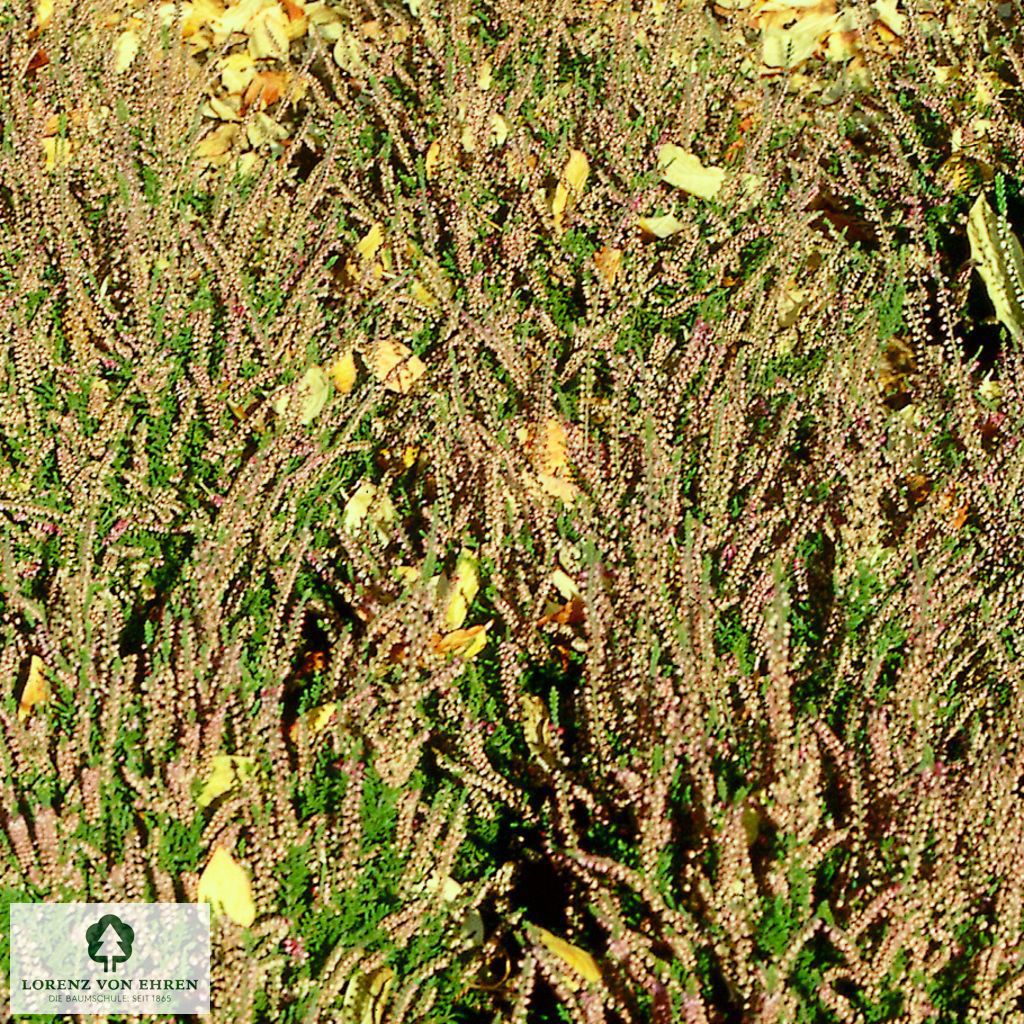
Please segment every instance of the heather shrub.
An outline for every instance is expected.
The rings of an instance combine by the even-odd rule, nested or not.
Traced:
[[[292,2],[15,6],[2,15],[0,179],[0,632],[3,901],[188,901],[207,897],[213,851],[226,851],[247,881],[214,915],[214,1020],[221,1021],[951,1022],[1016,1020],[1022,1012],[1021,697],[1021,279],[1013,235],[1023,230],[1020,5],[907,2],[550,4]],[[998,223],[996,284],[980,277],[967,226],[982,194]]]

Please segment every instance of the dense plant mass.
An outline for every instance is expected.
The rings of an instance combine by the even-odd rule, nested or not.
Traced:
[[[1024,319],[1021,4],[911,0],[502,0],[19,1],[0,9],[0,730],[0,892],[4,901],[211,901],[213,912],[215,1022],[719,1024],[1024,1020],[1024,642],[1024,448],[1021,444]]]

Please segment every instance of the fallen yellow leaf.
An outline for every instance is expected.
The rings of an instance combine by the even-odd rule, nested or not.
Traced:
[[[124,72],[130,66],[138,52],[140,44],[140,39],[138,33],[132,30],[128,30],[120,34],[115,44],[115,72],[119,74]]]
[[[705,168],[699,158],[673,144],[665,144],[658,148],[657,158],[662,180],[691,194],[706,199],[711,199],[719,192],[725,177],[725,170],[718,168]]]
[[[383,226],[379,223],[375,223],[355,247],[358,254],[362,260],[369,262],[374,258],[384,241],[384,233]]]
[[[214,161],[218,158],[225,157],[239,131],[239,126],[231,123],[226,123],[213,130],[204,137],[197,146],[196,152],[198,157],[209,160]]]
[[[44,673],[44,663],[38,655],[32,655],[30,660],[29,673],[19,701],[18,714],[18,720],[22,721],[29,716],[35,706],[48,700],[50,696],[50,688]]]
[[[517,432],[517,437],[526,449],[531,460],[538,469],[544,472],[552,473],[568,467],[568,447],[566,430],[561,421],[553,417],[548,417],[543,423],[520,428]]]
[[[440,164],[441,158],[441,145],[440,140],[434,140],[429,146],[424,157],[425,175],[428,180],[432,178],[436,172]]]
[[[557,569],[552,574],[551,581],[560,594],[566,601],[570,601],[574,597],[581,597],[581,592],[573,580],[561,569]]]
[[[67,164],[73,151],[73,147],[70,139],[52,136],[41,139],[44,155],[44,165],[46,170],[52,172],[58,167]]]
[[[336,64],[347,73],[352,76],[357,76],[365,70],[365,63],[362,56],[362,43],[356,34],[351,31],[343,31],[339,36],[333,49],[333,57]]]
[[[300,409],[300,423],[308,425],[322,409],[328,396],[328,379],[321,367],[315,365],[309,368],[299,383],[299,388],[303,395],[302,403]]]
[[[212,759],[211,771],[201,791],[197,797],[197,804],[204,809],[218,797],[234,788],[236,784],[251,774],[256,764],[252,757],[232,755],[215,755]]]
[[[543,928],[537,927],[536,929],[541,942],[555,955],[586,981],[596,982],[601,979],[600,970],[592,955],[560,938]]]
[[[510,129],[509,122],[501,115],[496,113],[491,115],[491,134],[489,140],[490,144],[497,146],[503,146],[508,137]]]
[[[644,234],[656,238],[662,239],[673,235],[683,230],[685,224],[672,215],[654,217],[638,218],[638,224]]]
[[[300,400],[299,422],[304,425],[308,425],[322,409],[329,394],[328,379],[321,367],[314,365],[308,369],[301,379],[291,388],[291,394],[286,392],[278,397],[274,403],[273,408],[277,414],[284,416],[292,393]]]
[[[341,1020],[347,1024],[380,1024],[383,1018],[387,994],[393,983],[394,973],[391,968],[384,966],[368,975],[360,971],[353,975],[346,987],[342,1003]]]
[[[879,21],[887,27],[895,36],[902,37],[906,30],[906,16],[897,11],[897,0],[875,0],[872,6],[876,11]]]
[[[245,33],[253,19],[263,11],[272,6],[276,6],[276,0],[241,0],[225,9],[215,20],[211,21],[210,26],[216,34],[218,43],[224,41],[234,33]]]
[[[343,22],[341,15],[334,9],[321,0],[316,0],[305,5],[304,12],[308,21],[314,28],[316,32],[325,42],[333,44],[340,38]]]
[[[383,339],[373,344],[368,361],[371,371],[389,390],[402,394],[407,394],[426,371],[426,364],[405,345],[392,339]]]
[[[622,250],[605,246],[595,253],[593,259],[599,275],[606,285],[611,286],[615,283],[622,260]]]
[[[576,498],[579,492],[575,484],[565,478],[551,474],[538,473],[538,480],[543,491],[551,497],[558,499],[570,505]]]
[[[1024,310],[1019,297],[1024,294],[1024,251],[1018,238],[990,207],[982,193],[973,205],[968,218],[967,232],[972,258],[983,281],[999,321],[1004,324],[1017,342],[1024,340]]]
[[[395,516],[394,507],[386,491],[382,491],[371,481],[367,479],[362,481],[350,499],[346,503],[343,514],[343,528],[350,533],[357,532],[364,520],[368,518],[383,543],[388,539],[387,528],[393,521]]]
[[[247,25],[248,41],[248,51],[254,59],[267,59],[282,60],[287,58],[289,50],[288,27],[288,17],[278,5],[274,4],[258,12]]]
[[[523,725],[525,738],[529,751],[549,768],[554,768],[559,761],[556,753],[554,728],[547,705],[541,697],[530,694],[520,694],[520,700],[523,716]]]
[[[329,371],[330,377],[338,391],[343,394],[349,394],[354,388],[357,377],[357,369],[354,357],[354,353],[350,350],[334,362]]]
[[[562,231],[565,213],[571,208],[571,204],[581,196],[589,174],[589,161],[582,151],[574,149],[570,153],[569,158],[561,174],[552,203],[552,211],[556,231]]]
[[[478,562],[470,551],[463,549],[458,558],[445,614],[445,621],[450,629],[457,629],[463,625],[470,606],[479,590]]]
[[[793,69],[813,55],[819,46],[840,23],[839,17],[834,12],[834,4],[813,3],[802,5],[821,9],[805,11],[794,19],[795,12],[789,7],[781,10],[776,8],[762,15],[762,62],[769,68]]]
[[[298,735],[300,722],[310,734],[314,735],[326,728],[334,718],[336,710],[336,704],[332,702],[313,708],[302,715],[289,727],[289,738],[294,741]]]
[[[216,0],[192,0],[182,5],[183,20],[182,29],[182,38],[186,39],[203,29],[212,28],[214,22],[224,14],[224,6]],[[165,6],[170,6],[172,19],[174,15],[174,3]]]
[[[288,129],[260,110],[246,126],[246,135],[251,147],[257,148],[275,143],[279,143],[288,137]]]
[[[236,96],[230,96],[223,98],[215,96],[210,98],[202,107],[201,111],[204,115],[216,118],[223,121],[236,122],[241,120],[240,111],[240,99]]]
[[[243,867],[236,863],[229,853],[221,847],[217,847],[199,879],[198,901],[210,903],[215,914],[223,914],[236,923],[244,927],[250,926],[256,918],[256,906],[253,898],[249,874]]]
[[[247,52],[230,54],[221,61],[221,82],[227,92],[231,94],[243,93],[248,87],[257,74],[254,58]]]

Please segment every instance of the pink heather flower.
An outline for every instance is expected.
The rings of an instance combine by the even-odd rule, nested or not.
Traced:
[[[300,963],[306,961],[309,955],[301,938],[288,937],[283,940],[282,946],[285,952],[295,961]]]
[[[130,520],[122,518],[115,523],[108,537],[108,541],[113,542],[119,539],[128,528],[130,525]]]

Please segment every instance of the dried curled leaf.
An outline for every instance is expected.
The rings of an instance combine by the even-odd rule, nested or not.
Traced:
[[[226,916],[237,924],[248,928],[256,918],[256,906],[254,901],[248,872],[232,858],[230,854],[221,847],[217,847],[199,879],[197,898],[199,902],[209,902],[214,912]]]
[[[533,755],[546,766],[553,769],[558,763],[554,735],[554,726],[550,718],[547,704],[538,696],[530,694],[520,694],[520,700],[523,716],[523,725],[525,738],[528,748]]]
[[[1006,224],[1001,222],[989,205],[984,196],[980,195],[970,211],[967,230],[971,253],[995,309],[996,315],[1018,343],[1024,339],[1024,251],[1019,240]]]
[[[563,605],[555,605],[537,622],[538,626],[552,624],[576,626],[582,624],[585,620],[585,606],[581,596],[577,593],[569,597]]]
[[[240,107],[246,110],[258,103],[261,110],[274,104],[281,96],[288,81],[288,76],[285,72],[263,71],[255,75],[248,84],[241,99]]]
[[[432,649],[435,654],[440,655],[451,653],[457,653],[466,661],[473,659],[486,645],[488,625],[484,624],[466,628],[456,629],[444,635],[434,634],[432,638]]]

